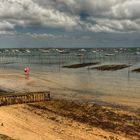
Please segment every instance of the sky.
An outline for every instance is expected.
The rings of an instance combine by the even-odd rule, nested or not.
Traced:
[[[120,47],[140,47],[140,0],[0,0],[0,48],[27,48],[31,47],[36,48],[49,47],[78,48],[85,48]]]

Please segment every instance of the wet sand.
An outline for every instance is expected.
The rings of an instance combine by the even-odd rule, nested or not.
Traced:
[[[101,104],[106,104],[122,106],[126,106],[130,109],[134,109],[136,111],[140,109],[139,90],[139,81],[135,81],[138,82],[134,85],[127,86],[132,82],[130,81],[124,81],[124,83],[122,78],[118,79],[118,81],[114,82],[116,80],[109,78],[111,77],[103,77],[99,75],[95,77],[93,76],[93,81],[91,81],[90,77],[88,77],[93,75],[78,75],[76,74],[72,75],[65,73],[58,72],[56,73],[52,73],[40,72],[42,73],[36,72],[32,73],[29,77],[25,75],[24,74],[23,72],[19,71],[13,71],[7,70],[9,71],[4,71],[0,72],[0,94],[8,94],[25,93],[34,92],[51,91],[51,95],[56,98],[64,99],[79,100],[85,102],[91,102]]]

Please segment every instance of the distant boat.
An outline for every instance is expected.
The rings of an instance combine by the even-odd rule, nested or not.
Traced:
[[[113,52],[117,53],[120,51],[116,50]]]
[[[96,53],[96,51],[94,50],[91,52]]]
[[[45,53],[49,53],[50,51],[46,49],[38,49],[42,52]]]
[[[71,52],[64,50],[56,49],[56,51],[63,54],[67,54]]]
[[[5,50],[5,52],[9,52],[9,50]]]
[[[106,54],[104,55],[106,56],[114,56],[114,54],[108,53]]]
[[[27,49],[26,51],[27,53],[31,53],[31,51]]]
[[[140,52],[137,52],[134,54],[139,55],[140,55]]]
[[[82,49],[81,49],[78,51],[85,52],[88,50]]]
[[[19,52],[19,53],[21,52],[17,49],[16,48],[15,52]]]
[[[15,50],[12,50],[12,53],[15,53]],[[8,52],[8,51],[7,50],[7,52]]]
[[[56,49],[57,52],[62,53],[64,52],[64,50]]]
[[[82,54],[76,54],[76,56],[80,57],[84,55]]]
[[[71,53],[68,51],[65,51],[61,53],[66,54]]]

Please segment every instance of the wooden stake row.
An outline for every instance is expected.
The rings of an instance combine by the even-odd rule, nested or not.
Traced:
[[[46,92],[37,92],[25,94],[15,95],[0,96],[0,106],[10,105],[15,104],[20,104],[25,103],[38,102],[48,100],[50,100],[50,92],[48,91]]]

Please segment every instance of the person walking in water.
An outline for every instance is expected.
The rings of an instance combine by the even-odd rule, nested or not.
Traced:
[[[31,68],[27,67],[24,69],[25,75],[29,75],[30,73],[30,69]]]

